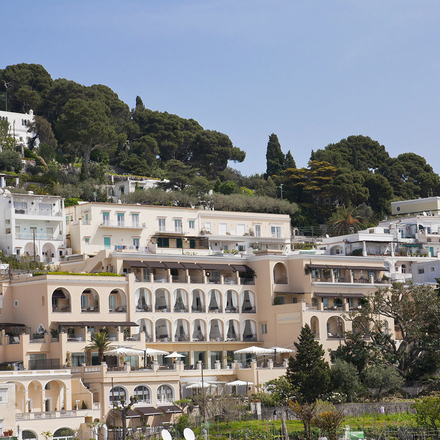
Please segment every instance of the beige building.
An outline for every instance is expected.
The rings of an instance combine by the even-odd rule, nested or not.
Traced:
[[[131,252],[165,254],[187,253],[201,255],[209,255],[213,253],[238,252],[250,254],[255,249],[266,249],[287,250],[290,245],[290,219],[288,215],[232,212],[156,206],[103,203],[82,203],[78,205],[66,208],[67,240],[74,254],[95,255],[103,249],[124,252]]]

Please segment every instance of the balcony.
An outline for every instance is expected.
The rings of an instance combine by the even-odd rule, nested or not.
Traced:
[[[67,341],[70,342],[84,342],[85,340],[85,335],[83,334],[68,334]]]
[[[243,340],[244,342],[248,342],[253,341],[253,342],[257,341],[257,335],[250,334],[247,334],[243,335]]]
[[[36,233],[35,235],[32,233],[28,233],[20,232],[15,234],[15,238],[17,239],[32,240],[35,238],[35,240],[57,241],[63,241],[63,235],[61,234],[56,234]]]
[[[170,308],[168,306],[164,305],[160,305],[155,307],[155,311],[160,312],[170,312]]]
[[[256,312],[256,307],[253,307],[250,306],[246,307],[242,307],[242,313],[251,313],[255,314]]]
[[[103,228],[107,228],[128,229],[141,229],[145,228],[142,225],[138,224],[127,224],[124,222],[117,222],[105,221],[101,223],[100,222],[99,227]]]
[[[127,309],[126,305],[119,305],[121,306],[114,307],[110,307],[109,309],[109,313],[126,313]]]
[[[138,305],[137,307],[136,305],[136,310],[134,311],[139,312],[149,312],[151,311],[151,307],[148,305]]]
[[[62,212],[58,211],[40,212],[42,211],[37,210],[21,208],[14,208],[14,210],[15,214],[22,215],[40,216],[62,217]]]
[[[90,306],[92,307],[83,308],[81,309],[81,313],[99,313],[99,306]]]
[[[176,305],[173,310],[176,314],[176,312],[179,313],[186,313],[188,312],[188,308],[180,305]]]

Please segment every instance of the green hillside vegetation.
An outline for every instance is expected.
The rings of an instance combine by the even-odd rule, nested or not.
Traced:
[[[352,136],[312,152],[307,167],[297,168],[294,158],[295,149],[291,146],[285,155],[277,135],[273,133],[269,136],[266,153],[267,166],[264,173],[244,176],[229,164],[245,161],[246,153],[232,142],[226,133],[204,129],[195,119],[186,119],[170,113],[148,109],[138,95],[133,109],[119,99],[118,95],[105,85],[84,86],[69,79],[53,79],[42,65],[21,63],[0,69],[0,92],[7,92],[8,111],[28,112],[31,108],[36,116],[32,129],[36,134],[25,149],[9,137],[7,121],[0,121],[0,142],[4,150],[0,154],[0,172],[20,173],[20,155],[35,161],[35,165],[28,165],[21,180],[26,190],[60,195],[72,199],[107,201],[107,195],[101,184],[108,183],[107,174],[125,174],[170,180],[161,185],[162,192],[127,196],[126,202],[169,204],[180,206],[213,206],[217,209],[289,213],[295,226],[315,226],[328,222],[340,210],[355,212],[362,226],[370,225],[389,212],[390,201],[438,195],[440,191],[440,179],[424,158],[412,153],[404,153],[395,158],[391,158],[382,144],[366,136]]]

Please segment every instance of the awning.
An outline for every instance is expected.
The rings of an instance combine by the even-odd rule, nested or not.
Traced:
[[[422,246],[421,242],[420,244],[402,243],[401,246],[404,247],[418,247]]]
[[[141,416],[142,415],[135,410],[129,409],[126,416],[128,418],[140,418]],[[119,415],[120,418],[122,415],[122,411],[120,410],[114,410],[115,413]]]
[[[140,261],[130,261],[124,260],[123,262],[131,268],[147,268],[147,266],[144,262]]]
[[[86,323],[85,325],[83,322],[74,321],[76,322],[58,322],[58,325],[64,327],[85,327]],[[86,324],[88,325],[90,324]]]
[[[57,289],[53,292],[52,297],[52,298],[65,299],[66,297],[63,291],[59,289]]]
[[[172,406],[161,406],[157,408],[163,412],[163,413],[168,414],[182,413],[182,410],[175,405],[170,405]]]
[[[165,264],[168,269],[185,269],[183,265],[179,263],[175,262],[166,262]]]
[[[361,293],[316,293],[315,291],[314,295],[317,297],[323,297],[334,298],[338,297],[347,298],[361,298],[365,296]]]
[[[166,265],[164,263],[153,261],[145,261],[144,263],[149,267],[153,269],[167,269]]]
[[[162,415],[163,413],[163,412],[156,408],[152,407],[136,407],[136,411],[137,411],[143,415],[146,416]]]
[[[105,321],[100,321],[80,322],[77,321],[73,322],[58,322],[59,325],[65,327],[86,327],[84,326],[93,327],[97,326],[108,327],[119,327],[117,326],[132,327],[137,326],[139,325],[134,322],[125,321],[121,322]]]
[[[230,271],[231,270],[231,266],[226,264],[222,264],[204,263],[199,263],[200,267],[204,270],[226,270]]]
[[[252,272],[253,270],[249,267],[246,265],[231,265],[234,271],[241,272]]]
[[[201,268],[198,264],[194,263],[192,263],[182,262],[183,267],[188,270],[201,270]]]
[[[327,265],[311,264],[306,265],[311,269],[329,269],[329,267]]]
[[[14,327],[12,326],[21,327],[27,327],[23,324],[17,323],[0,323],[0,327]]]
[[[140,325],[134,322],[115,322],[114,324],[118,326],[131,327],[139,326]]]

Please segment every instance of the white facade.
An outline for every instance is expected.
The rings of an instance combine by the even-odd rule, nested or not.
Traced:
[[[6,255],[31,256],[36,256],[37,260],[50,262],[62,255],[67,255],[64,207],[63,200],[57,196],[25,194],[13,194],[6,192],[0,195],[0,248]]]
[[[110,175],[111,180],[112,184],[107,186],[107,195],[110,200],[117,202],[122,195],[132,193],[138,190],[143,190],[151,188],[156,188],[160,180],[151,178],[149,179],[140,177],[130,176],[118,176]]]
[[[17,141],[27,145],[27,142],[30,137],[28,131],[29,124],[33,122],[34,118],[33,112],[31,109],[28,114],[2,111],[0,111],[0,120],[6,120],[9,124],[9,134],[11,137],[15,137]],[[38,140],[36,145],[38,147]]]

